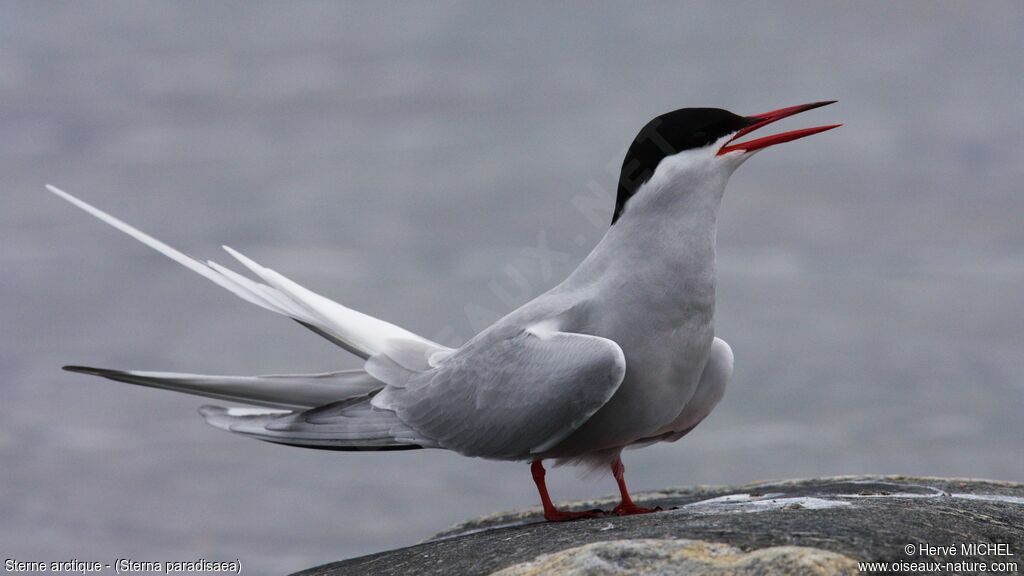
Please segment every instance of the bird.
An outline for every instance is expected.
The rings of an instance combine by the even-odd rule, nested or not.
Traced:
[[[245,275],[215,262],[196,260],[107,213],[49,184],[47,190],[251,303],[290,318],[364,361],[361,368],[320,373],[259,376],[225,376],[67,366],[63,369],[127,383],[187,393],[247,406],[202,406],[198,412],[215,428],[276,444],[337,451],[377,451],[441,448],[471,457],[529,463],[547,522],[556,522],[614,514],[624,516],[661,510],[635,504],[626,486],[621,455],[623,449],[679,440],[706,418],[721,400],[735,361],[731,346],[715,335],[716,247],[718,213],[731,174],[759,150],[836,128],[839,124],[800,129],[744,141],[740,138],[773,122],[835,102],[822,101],[745,116],[717,108],[682,108],[655,117],[639,131],[624,155],[611,224],[596,246],[562,282],[504,316],[457,348],[446,346],[333,301],[226,246],[225,250],[251,275]],[[544,460],[611,470],[622,499],[611,511],[558,509],[552,501],[545,480]]]

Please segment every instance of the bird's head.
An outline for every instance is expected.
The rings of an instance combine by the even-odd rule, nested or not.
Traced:
[[[830,104],[835,101],[825,101],[789,107],[749,116],[742,116],[718,108],[683,108],[656,117],[641,129],[626,153],[619,180],[617,200],[612,222],[614,224],[626,209],[627,202],[641,191],[643,186],[656,175],[683,183],[682,188],[687,188],[686,183],[715,182],[722,186],[734,170],[755,152],[773,145],[794,140],[838,127],[839,124],[800,129],[741,142],[736,141],[757,129],[792,115]]]

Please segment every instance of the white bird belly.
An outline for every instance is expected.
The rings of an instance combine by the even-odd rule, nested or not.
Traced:
[[[627,366],[625,378],[613,397],[584,424],[544,457],[568,458],[595,451],[621,447],[650,436],[676,419],[697,390],[713,339],[713,329],[710,323],[698,323],[705,325],[680,327],[654,345],[649,341],[631,346],[630,342],[617,340],[625,353]]]

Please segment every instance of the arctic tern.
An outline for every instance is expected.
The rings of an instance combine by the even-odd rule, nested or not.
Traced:
[[[529,462],[547,521],[559,521],[604,514],[601,510],[567,511],[556,509],[547,492],[543,459],[611,468],[622,498],[612,513],[626,515],[657,511],[634,504],[627,490],[620,454],[624,448],[680,439],[706,418],[722,397],[734,365],[731,346],[714,335],[716,220],[726,184],[734,170],[759,150],[840,126],[830,125],[791,131],[742,142],[738,138],[780,119],[833,102],[818,102],[747,116],[713,108],[685,108],[657,116],[638,133],[624,158],[611,225],[596,247],[562,283],[505,316],[461,346],[453,349],[336,303],[224,246],[258,281],[211,261],[198,261],[52,185],[48,190],[253,304],[289,317],[365,361],[362,369],[313,374],[258,376],[222,376],[65,366],[66,370],[263,408],[204,406],[198,412],[213,426],[267,442],[328,450],[394,450],[440,448],[475,457]]]

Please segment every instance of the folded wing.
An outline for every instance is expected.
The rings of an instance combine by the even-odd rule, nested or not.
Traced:
[[[352,451],[371,450],[404,450],[437,447],[436,443],[420,434],[396,417],[394,412],[373,408],[367,398],[354,398],[297,413],[253,413],[244,409],[207,406],[200,408],[200,412],[209,424],[221,429],[268,442],[300,447],[328,450]]]
[[[365,366],[370,374],[389,385],[373,397],[372,406],[394,412],[402,422],[439,445],[466,455],[505,459],[524,459],[552,448],[587,421],[617,390],[625,374],[625,359],[621,348],[611,340],[591,335],[505,326],[485,332],[428,370],[420,373],[411,372],[384,355],[372,357]]]

